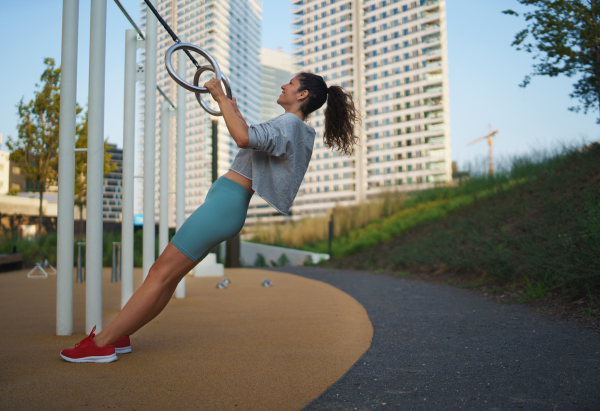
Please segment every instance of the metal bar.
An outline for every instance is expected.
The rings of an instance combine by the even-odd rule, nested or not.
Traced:
[[[78,283],[82,283],[84,279],[84,276],[82,275],[81,246],[85,246],[85,242],[79,242],[77,243],[78,249],[77,272],[77,281]]]
[[[60,188],[58,196],[57,235],[57,283],[56,306],[56,335],[71,335],[73,331],[73,245],[74,233],[74,202],[75,154],[66,148],[59,157],[59,167],[61,171],[58,177],[58,184]],[[64,0],[62,20],[61,73],[60,115],[59,148],[75,147],[76,113],[77,59],[79,0]]]
[[[218,120],[214,118],[211,122],[212,126],[212,181],[213,183],[217,180],[218,176]]]
[[[156,87],[159,92],[168,103],[173,109],[176,109],[176,107],[170,100],[162,90],[162,89],[158,86]]]
[[[218,119],[211,119],[212,131],[212,184],[218,179]],[[216,254],[217,262],[219,261],[220,257],[220,245],[218,244],[213,247],[214,248],[210,251]],[[226,249],[229,250],[229,248]]]
[[[119,246],[118,259],[118,280],[121,281],[122,265],[122,245]]]
[[[116,261],[116,244],[117,243],[113,242],[112,265],[111,278],[111,282],[117,282]]]
[[[153,14],[147,8],[146,37],[145,81],[144,146],[144,172],[143,195],[143,278],[146,278],[151,267],[155,261],[155,202],[154,198],[155,186],[155,137],[156,129],[155,125],[156,117],[156,89],[157,83],[156,79],[157,67],[157,21]],[[146,0],[147,5],[150,0]]]
[[[186,106],[185,89],[178,85],[177,90],[177,107],[176,162],[176,225],[178,231],[185,221],[185,140]],[[185,54],[179,50],[177,55],[178,59],[178,64],[177,71],[180,77],[185,77],[186,73],[186,61]],[[185,298],[185,275],[177,286],[175,293],[175,298]],[[187,38],[182,36],[183,41],[187,43]]]
[[[240,268],[240,235],[239,233],[234,236],[226,240],[226,247],[225,268]]]
[[[332,212],[329,223],[329,231],[328,248],[328,252],[331,259],[332,257],[332,247],[333,235],[334,225],[333,227],[334,221],[334,216]]]
[[[161,120],[160,125],[161,129],[160,152],[160,169],[159,173],[160,178],[159,193],[159,255],[162,253],[168,244],[168,199],[169,167],[169,123],[170,121],[169,104],[165,99],[161,106]]]
[[[125,62],[124,85],[124,112],[123,135],[123,178],[121,238],[122,244],[122,259],[121,264],[123,268],[121,291],[121,308],[123,308],[133,294],[134,238],[134,194],[135,150],[135,107],[136,73],[137,69],[136,52],[138,45],[136,30],[128,29],[125,34]]]
[[[150,10],[161,24],[176,43],[181,43],[181,41],[165,21],[154,7],[151,0],[144,0]],[[185,52],[188,57],[197,68],[200,67],[199,63],[195,60],[191,54],[186,50]]]
[[[91,5],[89,77],[88,136],[87,167],[87,191],[86,208],[87,212],[86,225],[86,275],[91,274],[86,280],[86,333],[89,334],[95,325],[97,334],[102,331],[102,259],[103,213],[104,128],[105,80],[106,34],[107,0],[92,0]]]
[[[141,38],[144,41],[145,37],[143,33],[136,24],[119,1],[120,0],[114,0],[117,5],[134,28],[137,32],[138,34]]]
[[[76,148],[75,147],[74,152],[87,152],[87,148]]]

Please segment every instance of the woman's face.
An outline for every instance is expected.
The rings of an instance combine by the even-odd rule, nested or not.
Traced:
[[[278,104],[285,108],[294,105],[298,100],[299,94],[297,91],[300,86],[299,80],[297,75],[288,83],[281,86],[282,92],[277,101]]]

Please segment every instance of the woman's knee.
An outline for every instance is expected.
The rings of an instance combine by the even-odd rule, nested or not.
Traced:
[[[161,265],[156,262],[150,268],[147,276],[145,281],[146,281],[164,286],[168,285],[170,281],[169,271],[165,269],[167,267],[161,267]]]
[[[178,283],[184,275],[188,273],[197,263],[181,253],[171,242],[163,253],[151,267],[146,280],[150,279],[152,281],[166,286]]]

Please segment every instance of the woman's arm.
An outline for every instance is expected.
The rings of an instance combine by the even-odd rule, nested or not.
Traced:
[[[234,97],[230,100],[231,102],[233,107],[238,117],[247,124],[240,111],[237,105],[237,101],[235,97]]]
[[[226,123],[226,125],[230,134],[235,141],[238,147],[242,148],[246,148],[249,142],[248,131],[248,126],[241,115],[237,109],[237,105],[228,99],[221,86],[221,82],[213,78],[204,84],[204,85],[209,91],[214,100],[218,103],[221,112]]]

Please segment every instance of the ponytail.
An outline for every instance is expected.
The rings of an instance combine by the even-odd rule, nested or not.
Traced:
[[[300,86],[298,91],[308,90],[309,94],[307,101],[300,107],[305,118],[311,113],[320,108],[327,100],[327,105],[324,115],[325,119],[324,142],[327,148],[336,148],[340,154],[350,156],[353,152],[354,145],[359,141],[359,137],[354,133],[354,124],[361,121],[359,112],[355,107],[351,94],[346,91],[340,86],[334,86],[328,87],[322,77],[311,73],[307,73],[303,72],[298,75]]]

